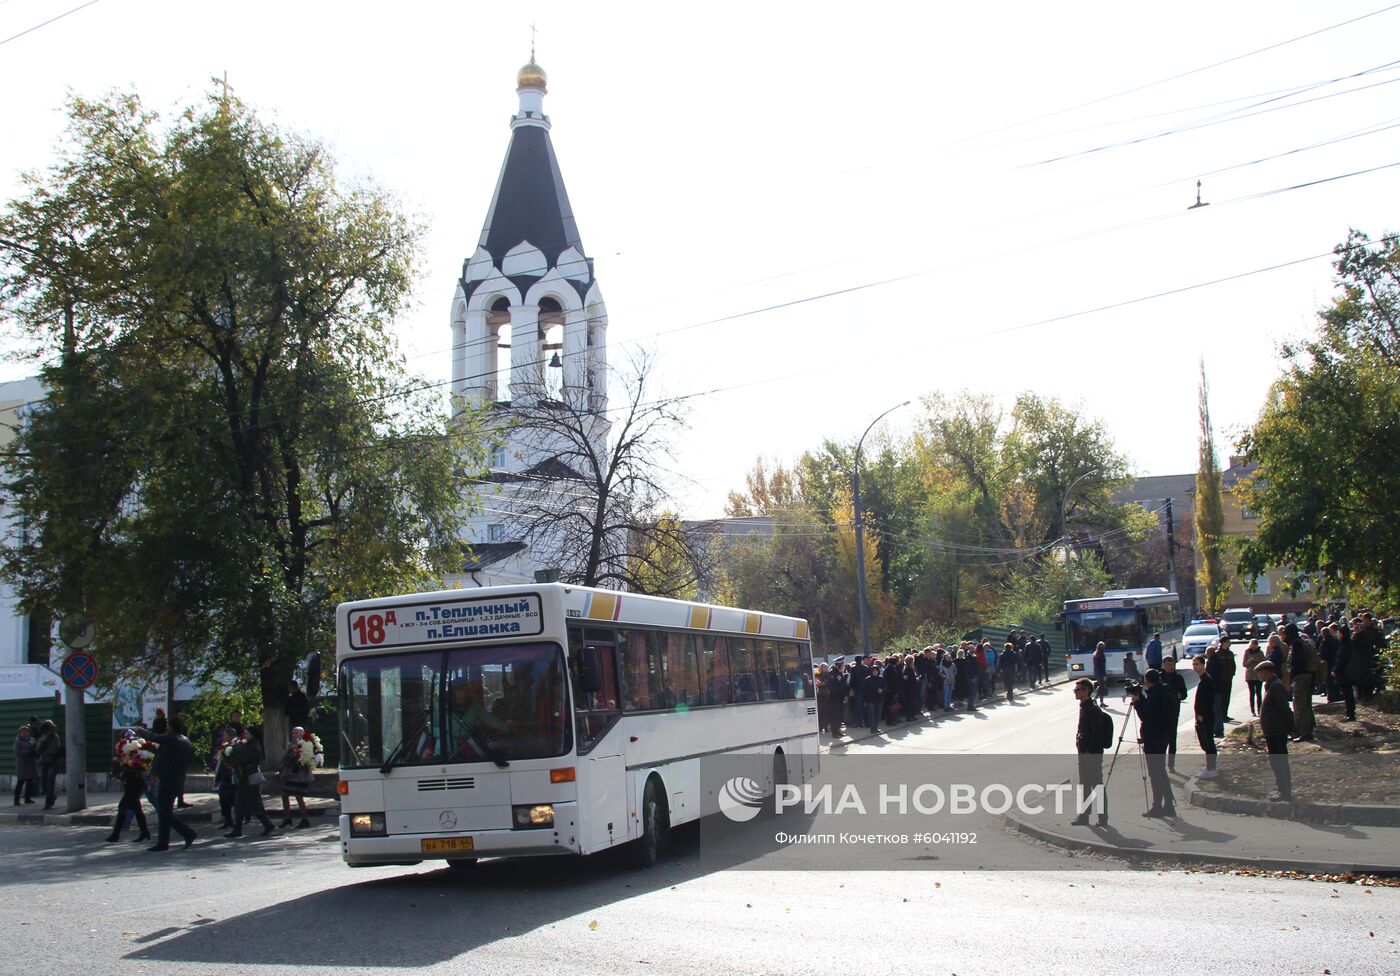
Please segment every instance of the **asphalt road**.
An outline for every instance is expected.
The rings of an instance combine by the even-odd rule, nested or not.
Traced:
[[[328,826],[242,842],[203,839],[190,852],[146,853],[141,845],[101,843],[102,828],[0,827],[0,910],[11,933],[0,974],[210,974],[255,972],[476,974],[481,973],[828,973],[849,969],[967,974],[1124,973],[1400,973],[1400,889],[1130,868],[1024,842],[1022,870],[834,871],[813,851],[800,871],[760,871],[718,866],[702,855],[697,830],[682,831],[670,855],[652,871],[635,871],[619,858],[484,863],[470,874],[432,866],[354,870],[344,867]],[[850,749],[904,751],[912,761],[940,746],[972,750],[1031,735],[1039,751],[1072,731],[1073,706],[1064,689],[973,718]]]

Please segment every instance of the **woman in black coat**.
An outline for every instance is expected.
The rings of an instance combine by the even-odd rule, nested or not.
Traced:
[[[922,703],[918,701],[918,674],[912,657],[905,661],[903,672],[903,686],[902,705],[904,715],[907,721],[917,721],[921,716]]]
[[[35,788],[35,781],[38,777],[37,760],[38,743],[27,724],[19,728],[14,746],[15,766],[14,789],[14,805],[20,805],[22,790],[24,794],[24,802],[32,805]]]
[[[37,752],[38,771],[45,797],[44,809],[51,809],[56,801],[56,780],[62,747],[62,742],[55,725],[52,721],[46,720],[40,725]]]
[[[262,823],[264,836],[276,830],[262,803],[261,788],[264,777],[260,768],[264,755],[260,739],[248,729],[234,745],[232,754],[228,757],[235,785],[233,830],[224,836],[234,838],[243,836],[243,824],[247,819],[256,818]]]
[[[121,770],[122,784],[122,795],[118,805],[112,829],[105,841],[109,843],[118,841],[127,811],[131,812],[139,829],[139,834],[133,842],[149,840],[150,834],[141,801],[146,789],[146,772],[139,767],[123,766]]]

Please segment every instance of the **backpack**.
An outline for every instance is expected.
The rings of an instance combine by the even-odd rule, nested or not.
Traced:
[[[1304,638],[1300,638],[1303,642],[1308,659],[1309,668],[1313,678],[1314,689],[1320,688],[1327,681],[1328,673],[1326,664],[1322,659],[1313,642]]]
[[[1111,715],[1100,708],[1100,744],[1103,749],[1107,750],[1113,747],[1114,724]]]

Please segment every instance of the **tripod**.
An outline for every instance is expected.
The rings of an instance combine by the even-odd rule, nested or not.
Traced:
[[[1142,740],[1137,734],[1138,720],[1136,709],[1130,705],[1127,711],[1127,718],[1131,719],[1135,733],[1134,737],[1139,746],[1138,752],[1140,772],[1144,793],[1145,809],[1151,809],[1146,760],[1141,748]],[[1104,782],[1103,786],[1106,798],[1109,783],[1115,768],[1122,745],[1125,739],[1129,725],[1128,720],[1125,718],[1118,737],[1108,769],[1104,777]]]

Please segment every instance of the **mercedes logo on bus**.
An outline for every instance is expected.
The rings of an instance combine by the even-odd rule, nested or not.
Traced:
[[[446,829],[452,829],[456,827],[458,822],[457,817],[452,810],[445,810],[440,813],[438,820],[441,826]]]

